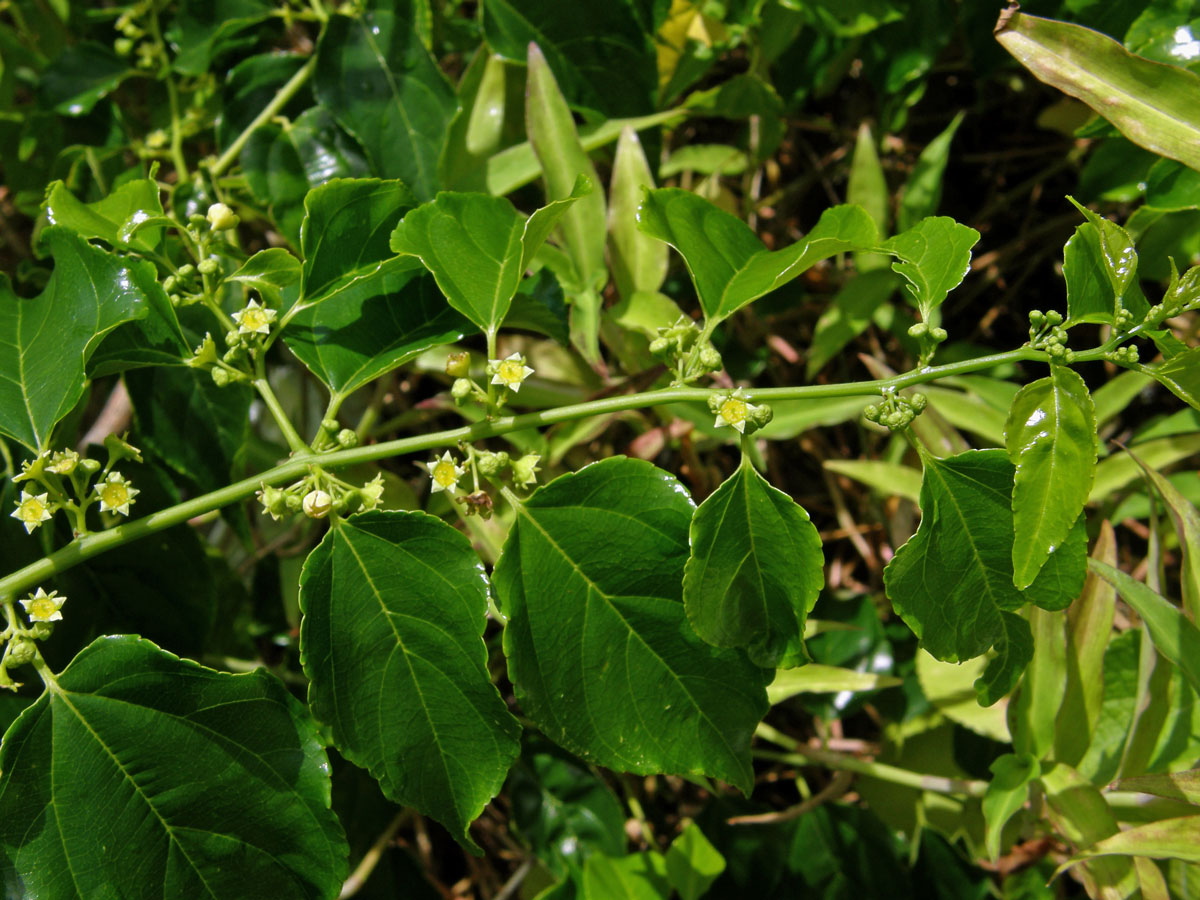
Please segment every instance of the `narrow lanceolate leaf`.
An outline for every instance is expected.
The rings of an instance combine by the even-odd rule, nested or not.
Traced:
[[[1155,591],[1121,571],[1094,558],[1087,562],[1090,569],[1115,587],[1118,593],[1143,619],[1156,649],[1181,671],[1195,689],[1200,693],[1200,630],[1176,607]]]
[[[1013,519],[1011,504],[1014,470],[1003,450],[970,451],[944,459],[926,458],[921,495],[922,520],[918,531],[896,554],[883,573],[887,594],[898,612],[921,639],[923,647],[938,659],[954,662],[973,658],[996,644],[1001,653],[988,667],[976,688],[995,700],[1013,686],[1033,648],[1027,622],[1013,614],[1029,601],[1050,610],[1064,608],[1079,594],[1085,576],[1086,534],[1080,523],[1054,552],[1030,587],[1023,591],[1014,587],[1012,575]]]
[[[458,109],[454,91],[424,46],[411,20],[393,11],[377,6],[354,17],[332,16],[319,47],[314,89],[318,99],[360,143],[369,157],[375,175],[403,180],[421,200],[432,197],[439,187],[436,166],[451,123]]]
[[[1179,490],[1170,480],[1145,463],[1131,450],[1127,450],[1129,456],[1135,460],[1164,502],[1173,522],[1181,549],[1182,561],[1180,577],[1182,605],[1193,621],[1200,621],[1200,511]]]
[[[1113,835],[1100,841],[1072,857],[1074,861],[1109,855],[1140,856],[1161,859],[1176,859],[1200,864],[1200,814],[1166,819],[1131,828]]]
[[[1200,767],[1189,770],[1168,774],[1150,774],[1122,779],[1113,786],[1113,790],[1141,792],[1164,798],[1180,800],[1200,806]]]
[[[901,197],[897,220],[897,230],[904,232],[926,217],[935,215],[941,200],[944,173],[950,154],[950,146],[965,114],[959,111],[944,130],[933,139],[921,152],[912,173],[906,181]]]
[[[1145,370],[1173,393],[1194,408],[1200,410],[1200,346],[1178,355],[1159,365]]]
[[[999,42],[1039,79],[1084,102],[1118,128],[1131,142],[1200,170],[1200,109],[1194,100],[1200,92],[1200,76],[1182,67],[1154,62],[1127,52],[1117,41],[1084,27],[1023,14],[1014,7],[1002,13],[996,29]]]
[[[1084,381],[1071,369],[1064,366],[1052,366],[1050,375],[1023,387],[1014,399],[1004,430],[1009,458],[1016,468],[1012,503],[1016,538],[1013,545],[1013,583],[1022,590],[1032,583],[1053,550],[1066,539],[1088,500],[1094,477],[1097,454],[1094,406]]]
[[[739,651],[714,648],[696,636],[687,623],[681,589],[694,506],[677,480],[648,463],[618,457],[593,464],[537,490],[519,510],[492,580],[508,620],[503,643],[520,705],[549,738],[586,759],[621,771],[699,774],[718,777],[746,791],[751,783],[749,744],[753,729],[766,710],[765,674]]]
[[[86,363],[102,337],[124,323],[147,316],[153,294],[163,295],[151,263],[128,261],[91,245],[64,226],[53,226],[43,231],[42,242],[54,259],[56,266],[41,296],[21,299],[12,291],[8,277],[0,277],[0,431],[35,451],[46,447],[54,425],[67,414],[83,394]]]
[[[769,251],[743,222],[695,194],[674,188],[648,191],[638,210],[639,227],[646,233],[675,247],[687,264],[704,312],[710,324],[722,320],[745,305],[794,279],[819,261],[839,253],[872,248],[878,242],[875,224],[863,209],[848,204],[827,209],[811,232],[792,246],[776,251]]]
[[[993,861],[999,857],[1004,826],[1024,805],[1028,796],[1029,784],[1041,774],[1038,759],[1028,754],[1005,754],[993,762],[990,767],[993,776],[982,802],[982,808],[986,829],[986,844],[988,855]]]
[[[628,127],[621,134],[614,159],[609,201],[609,247],[614,280],[622,298],[628,299],[638,292],[655,292],[660,288],[667,275],[669,264],[667,247],[637,229],[636,215],[643,191],[654,187],[653,176],[636,131]]]
[[[391,234],[390,245],[393,252],[416,257],[432,274],[451,305],[486,333],[494,333],[503,322],[528,264],[558,220],[578,198],[589,194],[591,184],[581,179],[564,199],[549,204],[526,219],[504,198],[475,193],[442,192],[437,198],[408,213]]]
[[[335,179],[307,193],[304,201],[305,215],[301,230],[302,267],[300,296],[295,311],[315,304],[353,286],[364,288],[365,283],[386,273],[416,266],[414,261],[396,258],[389,245],[391,232],[404,215],[416,202],[411,192],[402,181],[373,179]]]
[[[303,667],[311,682],[309,700],[316,716],[331,727],[336,748],[348,759],[369,769],[389,798],[439,820],[465,845],[476,848],[466,829],[499,790],[518,751],[519,727],[490,680],[482,634],[486,622],[487,588],[482,567],[467,539],[444,522],[422,513],[374,511],[353,517],[334,526],[306,561],[301,581]]]
[[[87,900],[98,897],[203,897],[212,900],[277,900],[282,897],[330,900],[338,895],[347,866],[345,837],[330,807],[329,763],[310,716],[277,679],[263,671],[237,675],[220,673],[183,660],[141,638],[101,637],[79,653],[58,679],[6,732],[0,756],[0,847],[11,866],[7,892],[16,896],[63,900]]]
[[[768,484],[744,456],[741,466],[698,508],[691,525],[691,553],[684,574],[683,595],[688,618],[696,633],[715,646],[745,648],[754,662],[767,668],[799,666],[810,659],[803,642],[806,617],[824,584],[821,540],[807,513],[787,495]]]
[[[944,301],[949,292],[959,285],[969,270],[972,248],[980,237],[978,232],[947,217],[931,217],[922,220],[912,227],[885,242],[881,247],[898,258],[892,268],[908,281],[906,288],[925,320]]]
[[[901,684],[902,680],[896,677],[814,663],[779,671],[767,690],[769,702],[774,705],[801,693],[830,693],[872,691]]]

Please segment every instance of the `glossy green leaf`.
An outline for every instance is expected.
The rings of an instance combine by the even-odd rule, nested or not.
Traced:
[[[273,8],[261,0],[184,0],[165,35],[175,51],[171,66],[183,75],[196,76],[205,74],[219,55],[242,46],[239,34],[269,17]],[[248,40],[253,41],[255,36],[249,35]]]
[[[264,671],[238,675],[219,673],[176,657],[137,637],[102,637],[84,649],[6,733],[0,757],[0,842],[11,863],[9,892],[53,900],[81,900],[104,897],[306,898],[336,898],[347,868],[345,837],[331,809],[328,762],[311,718],[278,680]]]
[[[924,218],[936,215],[941,199],[945,169],[949,159],[950,147],[956,133],[963,120],[965,113],[959,111],[944,130],[935,137],[921,152],[911,174],[906,181],[900,200],[897,216],[897,229],[901,232],[907,231]]]
[[[1022,666],[1020,659],[1033,649],[1027,622],[1012,614],[1030,600],[1047,609],[1062,609],[1079,594],[1085,576],[1086,534],[1079,525],[1054,553],[1032,585],[1022,592],[1012,582],[1013,518],[1011,508],[1014,469],[1002,450],[968,451],[942,460],[927,457],[921,495],[922,522],[915,536],[899,549],[884,571],[885,589],[894,606],[933,657],[952,662],[973,658],[996,644],[1001,652],[984,673],[980,685],[994,701],[1013,686]]]
[[[654,180],[639,138],[633,129],[627,127],[622,133],[617,145],[610,187],[608,217],[610,257],[613,277],[622,298],[630,298],[638,292],[657,292],[666,278],[669,265],[667,246],[643,234],[637,227],[637,209],[645,190],[654,188]]]
[[[207,371],[184,367],[143,371],[127,373],[125,380],[134,412],[141,447],[151,452],[173,470],[184,476],[203,492],[214,491],[230,483],[234,460],[247,434],[249,410],[254,391],[244,385],[216,386]]]
[[[1200,411],[1200,346],[1177,356],[1159,365],[1146,370],[1158,381],[1190,406]]]
[[[902,680],[893,676],[865,672],[817,663],[810,663],[800,667],[779,670],[767,690],[769,702],[773,705],[803,693],[830,693],[871,691],[901,684]]]
[[[969,270],[972,248],[979,239],[978,232],[947,217],[932,217],[923,219],[915,225],[885,242],[881,248],[899,258],[891,267],[907,281],[906,288],[920,311],[922,319],[928,320],[933,311],[939,307],[950,291],[959,285]]]
[[[1196,691],[1200,694],[1200,630],[1177,608],[1155,591],[1121,571],[1092,558],[1088,563],[1089,569],[1114,586],[1119,594],[1142,618],[1157,650],[1183,673]]]
[[[475,848],[467,828],[499,790],[518,752],[519,727],[490,680],[482,634],[486,623],[487,589],[482,566],[466,538],[445,523],[424,513],[368,511],[336,524],[307,559],[301,579],[303,666],[310,680],[309,700],[315,715],[330,726],[336,746],[346,758],[369,769],[391,800],[412,807],[442,822],[461,843]]]
[[[1144,464],[1132,450],[1128,450],[1129,456],[1137,462],[1157,493],[1162,499],[1173,522],[1181,550],[1180,582],[1182,605],[1193,621],[1200,620],[1200,511],[1175,486],[1171,481],[1154,469]]]
[[[301,230],[302,271],[300,296],[293,314],[350,288],[368,290],[386,275],[415,267],[415,261],[397,258],[388,243],[392,230],[415,204],[412,194],[402,182],[373,179],[335,179],[309,192],[304,201],[306,213]]]
[[[88,358],[86,369],[87,377],[93,379],[132,369],[151,366],[179,366],[192,354],[192,346],[184,332],[174,307],[163,290],[157,286],[149,286],[146,293],[147,309],[145,316],[119,325],[100,340],[99,345]]]
[[[355,18],[333,16],[326,27],[319,49],[314,88],[317,98],[364,148],[376,176],[403,180],[419,199],[431,198],[439,186],[437,174],[438,159],[451,122],[458,110],[454,91],[422,43],[411,21],[379,2]]]
[[[672,842],[665,855],[666,870],[669,883],[681,900],[699,900],[726,868],[725,859],[695,823],[691,821]]]
[[[503,644],[520,706],[549,738],[586,759],[622,771],[702,774],[720,778],[746,791],[751,784],[748,747],[753,729],[767,708],[763,671],[735,651],[717,649],[699,639],[687,625],[681,590],[693,506],[681,484],[649,463],[616,457],[564,476],[535,492],[519,509],[492,580],[507,620]]]
[[[100,101],[119,86],[121,82],[135,73],[128,62],[116,54],[109,46],[91,41],[82,41],[65,49],[40,75],[38,90],[41,105],[63,115],[77,117],[90,113]]]
[[[1148,312],[1149,306],[1141,292],[1137,277],[1138,256],[1133,237],[1122,227],[1076,202],[1073,198],[1067,197],[1085,217],[1093,230],[1083,229],[1084,242],[1079,249],[1087,252],[1094,279],[1094,269],[1098,266],[1111,289],[1105,301],[1106,308],[1119,303],[1140,318]],[[1070,294],[1070,283],[1068,283],[1068,308],[1072,310]],[[1074,321],[1074,315],[1068,317],[1068,328]],[[1064,252],[1064,275],[1066,257]]]
[[[493,0],[483,6],[483,32],[491,49],[514,62],[525,62],[528,45],[536,40],[568,100],[573,104],[594,109],[609,117],[628,116],[651,111],[658,76],[651,34],[638,23],[633,3],[619,2],[578,4],[567,15],[554,0]]]
[[[989,857],[994,861],[1000,857],[1003,830],[1008,821],[1024,806],[1028,796],[1029,785],[1040,776],[1040,766],[1036,757],[1028,754],[1005,754],[994,761],[990,766],[993,777],[982,801],[982,809],[986,825],[986,846]]]
[[[697,510],[690,529],[691,552],[684,574],[683,594],[688,620],[699,636],[716,646],[745,648],[754,662],[767,668],[800,666],[810,659],[803,642],[805,620],[825,582],[820,538],[807,513],[785,493],[778,491],[756,472],[745,455],[740,466]]]
[[[232,66],[224,77],[221,92],[221,114],[215,123],[214,130],[218,148],[224,150],[237,140],[254,122],[264,106],[271,102],[279,91],[312,59],[309,55],[295,52],[268,52],[248,56]],[[289,118],[299,115],[305,108],[312,105],[312,96],[307,82],[296,96],[291,97],[281,113]],[[279,130],[283,130],[283,122],[269,123]],[[225,5],[230,0],[219,0],[214,6]],[[261,133],[255,131],[250,140],[255,141]],[[243,166],[247,162],[244,150],[242,157]],[[265,130],[264,123],[259,123],[260,129]]]
[[[663,856],[655,851],[649,851],[616,858],[596,854],[589,857],[584,867],[581,880],[581,900],[668,900],[671,889]]]
[[[639,227],[648,234],[673,246],[680,253],[688,267],[708,323],[719,322],[747,304],[790,281],[821,260],[839,253],[874,247],[877,237],[875,226],[867,213],[859,207],[844,205],[828,209],[805,238],[782,250],[770,252],[743,222],[695,194],[677,189],[648,190],[638,210]]]
[[[282,305],[282,291],[300,281],[302,276],[302,266],[300,261],[285,248],[270,248],[256,252],[236,270],[225,278],[225,282],[239,284],[246,289],[256,291],[273,306]]]
[[[390,272],[362,287],[354,286],[315,307],[299,313],[286,330],[285,341],[296,356],[335,393],[346,395],[430,349],[457,341],[470,329],[470,324],[448,305],[431,277],[417,270]]]
[[[43,207],[48,222],[68,227],[87,239],[100,238],[114,248],[122,249],[128,246],[140,251],[150,251],[157,243],[160,229],[146,230],[135,236],[130,236],[127,229],[140,221],[163,216],[158,186],[149,179],[135,179],[120,185],[98,202],[84,204],[80,201],[59,181],[52,183],[47,192]]]
[[[390,248],[397,253],[418,257],[434,277],[451,305],[485,333],[494,334],[506,316],[526,268],[556,222],[576,200],[591,191],[591,185],[581,178],[567,198],[552,203],[525,219],[507,199],[475,193],[441,192],[437,198],[409,212],[396,226],[390,237]]]
[[[42,240],[55,260],[55,268],[43,293],[35,298],[17,298],[6,277],[0,279],[0,385],[0,431],[34,450],[46,448],[53,426],[68,413],[83,393],[86,363],[103,336],[125,322],[148,315],[150,294],[162,292],[151,263],[128,261],[90,245],[65,226],[53,226],[43,231]]]
[[[1102,34],[1080,26],[1027,15],[1010,8],[1003,13],[997,26],[997,40],[1039,79],[1086,103],[1113,124],[1131,141],[1161,155],[1200,169],[1200,113],[1194,100],[1200,89],[1200,76],[1181,68],[1143,59],[1126,51],[1119,43]]]
[[[1165,210],[1200,209],[1200,171],[1169,160],[1159,159],[1151,168],[1145,182],[1145,197],[1147,206]]]
[[[1012,505],[1016,535],[1013,547],[1014,585],[1022,590],[1032,583],[1051,552],[1065,540],[1087,502],[1094,476],[1097,454],[1096,423],[1093,403],[1083,379],[1067,366],[1052,366],[1050,375],[1023,387],[1014,400],[1004,429],[1009,458],[1016,468]]]

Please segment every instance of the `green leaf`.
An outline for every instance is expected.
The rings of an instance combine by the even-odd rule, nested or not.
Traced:
[[[718,647],[745,647],[754,663],[767,668],[800,666],[810,659],[803,642],[805,620],[825,582],[820,538],[807,513],[786,494],[768,484],[744,456],[740,467],[697,509],[690,528],[691,553],[684,573],[683,594],[688,620],[699,636]]]
[[[52,226],[43,231],[42,240],[55,260],[55,268],[43,293],[37,298],[20,298],[14,294],[6,276],[0,280],[0,356],[0,430],[33,450],[45,449],[53,427],[82,397],[86,362],[103,336],[124,322],[147,316],[151,294],[162,293],[152,263],[127,261],[91,245],[64,226]]]
[[[345,396],[430,349],[460,340],[470,324],[447,304],[432,278],[417,270],[388,272],[366,284],[353,286],[319,305],[297,314],[286,330],[285,341],[294,354],[334,392]]]
[[[694,822],[689,822],[672,842],[665,855],[667,876],[671,887],[679,896],[681,900],[699,900],[726,868],[725,859]]]
[[[258,251],[250,257],[236,270],[225,278],[224,281],[242,285],[246,290],[255,290],[276,307],[282,304],[282,290],[300,281],[302,276],[302,263],[286,249],[277,247]]]
[[[1135,445],[1140,459],[1146,464],[1155,468],[1163,468],[1200,452],[1200,434],[1190,431],[1187,433],[1152,439]],[[1098,503],[1109,497],[1114,493],[1141,479],[1141,470],[1138,465],[1128,454],[1116,453],[1100,461],[1097,466],[1096,475],[1089,502]]]
[[[847,184],[846,202],[863,207],[875,224],[879,235],[883,239],[889,234],[890,198],[885,176],[876,149],[876,141],[868,124],[864,122],[859,126]],[[855,267],[859,273],[865,273],[887,267],[887,258],[880,253],[864,253],[855,254]],[[830,353],[820,364],[813,364],[810,353],[809,377],[834,354]],[[833,307],[837,308],[840,302],[835,298]],[[850,336],[861,332],[861,328]],[[818,342],[814,336],[814,345]],[[873,307],[867,316],[874,311]]]
[[[582,874],[582,900],[668,900],[671,890],[667,875],[666,863],[662,855],[653,850],[617,858],[596,854],[588,858]]]
[[[1008,454],[1016,469],[1012,503],[1016,538],[1013,545],[1014,586],[1022,590],[1031,584],[1053,550],[1066,539],[1087,502],[1095,474],[1097,448],[1095,412],[1091,397],[1081,377],[1068,367],[1054,365],[1050,375],[1023,387],[1014,400],[1004,429]]]
[[[874,247],[877,237],[874,223],[861,207],[843,205],[826,210],[812,231],[804,239],[785,249],[770,252],[743,222],[695,194],[677,189],[648,190],[638,212],[639,227],[646,233],[673,246],[680,253],[688,267],[708,323],[712,325],[756,299],[794,279],[818,261],[843,252]]]
[[[821,464],[825,469],[848,477],[867,485],[885,497],[896,496],[918,503],[922,481],[922,472],[910,466],[878,460],[839,460],[827,459]]]
[[[951,121],[921,152],[911,174],[906,181],[901,197],[897,218],[897,229],[902,232],[907,231],[923,219],[936,214],[941,199],[944,173],[949,157],[950,145],[966,113],[959,111]]]
[[[486,623],[487,586],[480,562],[465,537],[441,521],[422,512],[367,512],[337,523],[307,559],[301,579],[302,662],[310,683],[309,701],[316,716],[330,726],[335,744],[346,758],[369,769],[391,800],[417,809],[444,824],[461,843],[476,850],[467,828],[499,790],[518,752],[519,727],[490,680],[482,634]]]
[[[922,519],[917,533],[899,549],[884,571],[885,588],[895,608],[933,656],[948,662],[967,660],[998,644],[1002,652],[982,675],[979,688],[988,686],[988,695],[997,699],[1002,677],[1010,689],[1020,671],[1017,664],[1033,650],[1027,622],[1012,614],[1030,600],[1047,609],[1061,609],[1078,595],[1085,577],[1086,533],[1079,525],[1052,555],[1033,585],[1021,592],[1012,581],[1013,517],[1011,507],[1014,469],[1002,450],[967,451],[942,460],[926,456],[921,498]]]
[[[1171,481],[1149,466],[1145,465],[1132,450],[1127,450],[1128,454],[1141,468],[1145,476],[1152,484],[1166,506],[1174,525],[1183,557],[1180,572],[1180,582],[1182,605],[1193,621],[1200,620],[1200,511],[1175,486]]]
[[[825,312],[818,319],[806,362],[806,377],[810,380],[848,344],[868,327],[876,313],[888,300],[897,287],[898,279],[889,268],[880,268],[868,262],[869,269],[856,277],[849,279],[833,298]],[[855,264],[862,270],[862,259],[886,260],[879,254],[858,253]]]
[[[1194,408],[1200,410],[1200,346],[1189,350],[1157,366],[1145,370],[1174,394]]]
[[[1170,211],[1200,208],[1200,171],[1169,160],[1158,159],[1150,169],[1144,188],[1147,206]]]
[[[536,40],[569,102],[599,111],[607,118],[645,113],[653,109],[658,76],[651,36],[638,22],[631,3],[622,2],[578,4],[567,15],[555,0],[493,0],[483,6],[483,32],[489,46],[497,53],[515,62],[525,62],[527,46]]]
[[[801,693],[833,693],[871,691],[901,684],[903,680],[892,676],[872,673],[815,663],[811,663],[790,669],[780,669],[767,689],[768,699],[772,706]]]
[[[172,68],[183,75],[198,76],[206,74],[218,56],[225,52],[234,50],[255,40],[254,34],[239,38],[240,33],[271,16],[272,7],[261,0],[186,0],[165,33],[174,50]]]
[[[482,47],[474,54],[456,89],[461,110],[451,124],[439,161],[439,178],[446,189],[461,191],[487,191],[487,162],[500,150],[505,138],[505,127],[509,106],[507,65],[501,56],[490,53],[486,47]]]
[[[886,241],[880,248],[897,256],[899,261],[892,265],[893,270],[903,276],[908,283],[906,288],[920,311],[922,319],[928,320],[933,311],[939,307],[950,291],[959,285],[969,270],[972,248],[980,237],[978,232],[947,217],[931,217],[923,219],[912,227]]]
[[[218,148],[225,151],[255,120],[263,108],[274,99],[277,94],[312,58],[308,55],[295,52],[268,52],[249,56],[230,68],[221,89],[221,113],[215,123],[214,131]],[[280,113],[288,118],[298,115],[307,107],[313,105],[308,83],[296,95],[291,97]],[[251,135],[251,143],[260,137],[265,123],[260,123],[260,130]],[[284,124],[272,123],[278,131],[284,130]],[[222,5],[230,0],[217,0],[216,6]],[[245,151],[242,152],[242,163],[246,162]]]
[[[59,181],[53,182],[47,192],[43,207],[48,223],[66,226],[87,239],[101,239],[116,249],[130,247],[143,252],[151,251],[158,242],[160,229],[148,230],[137,236],[130,236],[127,229],[140,221],[162,216],[163,212],[157,184],[149,179],[134,179],[120,185],[102,199],[93,203],[82,203]]]
[[[1109,855],[1140,856],[1158,859],[1175,859],[1200,864],[1200,814],[1166,819],[1130,828],[1102,840],[1076,854],[1066,865],[1071,865],[1080,860]]]
[[[1200,694],[1200,630],[1177,608],[1155,591],[1121,571],[1095,559],[1089,559],[1089,569],[1114,586],[1119,594],[1143,619],[1156,649],[1183,673],[1196,691]]]
[[[40,105],[63,115],[77,117],[90,113],[101,100],[114,90],[128,77],[134,74],[134,70],[108,46],[90,41],[83,41],[66,48],[39,76],[38,89]]]
[[[1003,828],[1009,820],[1025,805],[1030,783],[1040,776],[1040,766],[1038,760],[1030,754],[1005,754],[994,761],[989,768],[993,775],[982,802],[982,809],[986,826],[986,846],[989,857],[994,861],[1000,857]]]
[[[653,176],[636,132],[628,127],[621,132],[614,158],[609,200],[609,245],[613,279],[622,298],[628,299],[638,292],[657,292],[667,277],[669,265],[667,248],[641,232],[637,226],[637,208],[644,190],[654,188]]]
[[[368,290],[386,275],[415,267],[414,260],[397,259],[389,245],[389,235],[403,217],[415,204],[412,194],[402,182],[373,179],[335,179],[310,191],[304,201],[306,213],[301,230],[302,269],[300,297],[292,312],[311,306],[353,286],[360,290]]]
[[[591,191],[590,183],[580,179],[569,197],[552,203],[525,219],[507,199],[476,193],[441,192],[437,198],[409,212],[391,233],[390,246],[397,253],[416,256],[432,274],[451,305],[485,333],[494,334],[505,319],[524,272],[556,222],[578,198]]]
[[[534,276],[522,280],[502,327],[506,329],[524,329],[548,336],[566,348],[569,342],[569,316],[561,285],[550,269],[542,269]]]
[[[1114,790],[1145,793],[1160,797],[1179,800],[1200,806],[1200,768],[1168,774],[1150,774],[1122,779],[1113,786]]]
[[[1200,90],[1200,76],[1185,69],[1146,60],[1132,54],[1111,38],[1083,27],[1019,13],[1013,7],[1003,13],[997,25],[997,40],[1040,80],[1080,100],[1111,122],[1131,141],[1154,152],[1200,170],[1200,112],[1194,100]]]
[[[981,706],[974,686],[986,670],[989,660],[982,656],[960,663],[948,663],[937,660],[925,650],[918,650],[916,657],[916,673],[922,693],[937,712],[954,723],[999,743],[1010,744],[1012,739],[1008,726],[1006,705]]]
[[[507,620],[503,643],[520,705],[549,738],[586,759],[624,772],[698,774],[721,778],[746,791],[752,784],[748,748],[753,729],[767,709],[763,672],[735,651],[721,650],[701,641],[687,625],[681,590],[693,506],[681,484],[649,463],[617,457],[593,464],[537,490],[519,510],[492,579]]]
[[[403,180],[419,199],[430,198],[438,189],[437,164],[447,133],[458,108],[454,91],[421,41],[411,21],[378,3],[355,18],[332,16],[318,48],[318,58],[313,87],[319,101],[363,147],[375,174],[384,178]]]
[[[161,896],[272,900],[281,897],[335,899],[345,874],[347,849],[340,824],[331,811],[328,761],[310,717],[277,679],[263,671],[236,675],[215,672],[179,658],[138,637],[102,637],[84,649],[6,733],[0,753],[0,841],[11,865],[9,892],[54,900],[113,896],[140,897]]]
[[[989,706],[996,703],[1013,689],[1034,657],[1034,639],[1027,621],[1015,613],[1003,611],[999,613],[1000,634],[995,643],[996,655],[991,658],[983,672],[974,685],[980,705]]]

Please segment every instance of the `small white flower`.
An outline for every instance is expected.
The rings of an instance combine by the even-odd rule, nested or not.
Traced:
[[[534,369],[526,365],[526,359],[518,352],[502,360],[489,360],[488,371],[493,376],[490,383],[494,385],[501,385],[517,392],[526,378],[533,373]]]
[[[23,524],[27,532],[30,533],[46,521],[52,518],[52,506],[48,501],[48,494],[33,495],[23,490],[15,510],[11,513],[11,517],[16,518]]]
[[[219,202],[211,205],[208,210],[206,217],[214,231],[220,231],[234,228],[239,223],[239,218],[228,205]]]
[[[134,501],[134,497],[141,492],[132,486],[123,475],[117,472],[113,472],[108,475],[107,480],[99,482],[95,485],[95,490],[100,500],[100,511],[111,511],[125,516],[129,516],[129,507]]]
[[[66,596],[58,596],[58,591],[51,591],[48,595],[44,589],[39,587],[35,593],[20,601],[25,610],[27,615],[31,622],[49,622],[61,620],[63,616],[60,610],[67,598]]]
[[[331,511],[333,504],[333,497],[327,492],[320,489],[315,489],[306,494],[302,502],[302,509],[308,517],[316,519],[325,518]]]
[[[76,451],[70,449],[54,452],[51,458],[50,464],[46,466],[47,470],[56,474],[63,475],[68,475],[72,473],[82,458]]]
[[[751,410],[750,406],[741,395],[741,388],[719,401],[716,412],[715,427],[731,426],[740,433],[745,433],[746,422]]]
[[[425,465],[432,479],[432,492],[447,491],[454,493],[457,487],[457,482],[465,472],[465,467],[457,465],[450,452],[446,450],[440,459],[435,458]]]
[[[277,314],[275,310],[263,306],[252,299],[245,308],[233,314],[233,318],[238,325],[238,333],[249,334],[269,334],[270,324],[275,321]]]

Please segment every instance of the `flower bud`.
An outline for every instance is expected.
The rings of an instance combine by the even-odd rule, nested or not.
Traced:
[[[700,350],[698,358],[700,365],[704,370],[709,372],[718,371],[722,366],[722,359],[720,353],[710,344],[704,347]]]
[[[333,508],[333,497],[327,492],[320,489],[311,490],[303,499],[302,504],[303,513],[310,518],[317,519],[325,518]]]
[[[451,389],[451,395],[457,401],[463,400],[472,393],[472,384],[468,378],[457,378],[453,383]]]
[[[747,420],[748,426],[745,433],[752,433],[752,431],[766,426],[773,419],[773,410],[768,404],[759,404],[757,405],[749,405]]]
[[[80,460],[79,465],[80,470],[88,477],[92,476],[100,471],[101,465],[99,461],[91,458],[85,458]]]
[[[927,406],[928,401],[927,396],[919,392],[914,392],[909,398],[909,402],[913,410],[919,412],[924,410]]]
[[[910,337],[917,339],[925,335],[929,331],[927,324],[923,322],[919,322],[909,327],[907,332]]]
[[[492,452],[484,450],[476,453],[476,464],[479,472],[486,476],[493,477],[499,475],[510,463],[510,458],[508,453],[504,451]]]
[[[666,355],[670,351],[672,344],[666,337],[657,337],[649,345],[649,351],[652,355],[659,356]]]
[[[223,231],[235,228],[239,222],[239,218],[230,207],[223,203],[218,202],[211,205],[208,210],[206,217],[213,231]]]
[[[874,422],[879,422],[881,413],[880,408],[875,404],[869,404],[864,408],[863,413],[864,417],[869,421]]]
[[[230,372],[226,369],[220,366],[214,366],[211,370],[211,376],[215,386],[222,387],[228,386],[233,380]]]
[[[942,342],[946,340],[948,336],[947,331],[941,327],[937,327],[930,329],[929,334],[932,339],[937,342]]]
[[[335,504],[336,509],[339,514],[346,515],[351,515],[363,508],[364,500],[363,492],[357,489],[348,490],[338,498]]]
[[[120,37],[115,40],[113,44],[113,48],[116,53],[121,56],[128,56],[133,49],[134,45],[133,39],[126,37]]]
[[[353,429],[343,428],[337,433],[336,438],[338,445],[344,449],[349,449],[357,446],[359,442],[357,433]]]
[[[37,655],[36,644],[26,639],[18,638],[11,643],[7,658],[7,664],[16,666],[25,665],[34,661]]]
[[[289,512],[286,492],[274,487],[264,485],[258,495],[265,512],[271,515],[277,521]]]
[[[198,271],[203,275],[211,275],[217,272],[219,268],[219,262],[216,257],[208,257],[197,264]]]
[[[469,353],[465,351],[450,353],[446,360],[445,369],[446,373],[451,376],[459,379],[468,377],[470,373],[470,357]]]
[[[188,263],[179,267],[176,274],[179,278],[186,278],[193,274],[196,270],[194,265]]]

